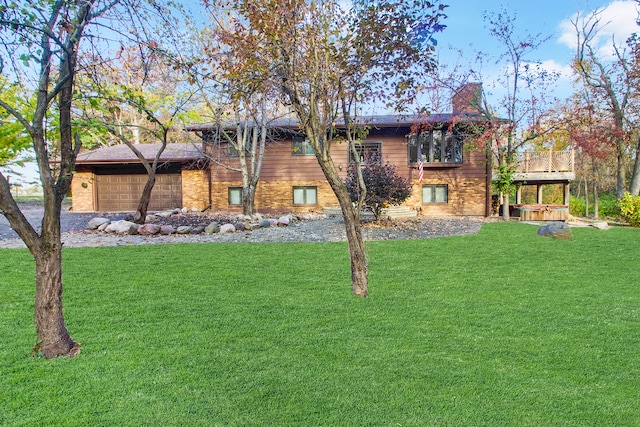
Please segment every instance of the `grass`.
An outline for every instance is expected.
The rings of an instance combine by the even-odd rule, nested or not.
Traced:
[[[363,299],[351,297],[346,244],[216,244],[70,249],[65,252],[65,308],[67,325],[73,337],[84,345],[77,359],[41,360],[29,357],[35,333],[32,326],[33,265],[25,250],[0,250],[0,337],[0,425],[78,425],[337,426],[509,425],[616,426],[640,425],[640,279],[640,230],[623,228],[609,230],[575,229],[573,241],[556,241],[537,237],[533,226],[515,223],[486,224],[477,236],[410,241],[369,242],[371,297]]]

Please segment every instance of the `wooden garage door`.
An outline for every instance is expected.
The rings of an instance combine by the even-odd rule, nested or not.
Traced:
[[[147,175],[97,175],[97,189],[98,211],[135,211],[141,194],[147,179]],[[150,211],[157,211],[181,207],[181,174],[158,174],[156,177],[156,182],[152,192],[149,208]]]

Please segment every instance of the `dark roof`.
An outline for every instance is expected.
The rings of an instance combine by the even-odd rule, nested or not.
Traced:
[[[80,153],[77,158],[76,164],[115,163],[140,163],[140,161],[131,149],[126,144],[104,147],[96,150]],[[166,162],[181,162],[202,159],[205,157],[200,147],[193,143],[169,143],[166,147],[161,156],[159,161]],[[152,161],[161,145],[159,142],[152,144],[138,144],[134,146],[144,155],[147,160]]]
[[[456,114],[446,113],[438,113],[440,114],[418,115],[413,114],[399,115],[376,115],[359,117],[356,122],[359,124],[382,128],[387,127],[409,127],[415,124],[426,123],[450,123],[454,121],[469,122],[477,122],[486,120],[482,115],[478,114],[460,113]],[[294,118],[281,118],[269,122],[269,128],[298,129],[298,120]],[[204,131],[214,129],[217,123],[205,123],[203,124],[195,124],[185,127],[185,131]],[[226,128],[233,128],[236,122],[226,121],[221,124]],[[343,126],[341,121],[337,120],[337,127]]]

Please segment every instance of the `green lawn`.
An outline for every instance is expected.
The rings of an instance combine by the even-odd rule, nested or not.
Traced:
[[[369,242],[367,246],[370,259],[370,298],[351,297],[346,244],[215,244],[77,249],[65,250],[65,310],[68,327],[74,339],[83,343],[82,353],[74,359],[42,360],[29,357],[33,341],[33,263],[26,250],[0,250],[0,425],[149,426],[461,426],[494,425],[621,426],[640,425],[640,230],[623,228],[609,230],[575,229],[573,241],[558,241],[537,237],[533,226],[515,223],[485,224],[479,235],[414,241]]]

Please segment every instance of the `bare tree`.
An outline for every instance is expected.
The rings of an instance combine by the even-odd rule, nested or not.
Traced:
[[[30,89],[35,99],[34,106],[26,115],[14,108],[4,97],[0,99],[0,106],[18,120],[29,135],[35,155],[44,194],[44,214],[39,231],[29,223],[11,194],[8,180],[0,173],[0,210],[26,245],[35,260],[36,282],[34,316],[36,331],[34,354],[49,358],[60,356],[75,356],[80,350],[80,345],[72,339],[65,325],[62,300],[63,289],[60,214],[62,202],[69,190],[76,158],[82,144],[72,120],[72,107],[76,77],[79,70],[82,49],[100,48],[102,52],[109,51],[110,40],[98,37],[101,29],[112,27],[107,32],[110,37],[131,36],[131,19],[146,10],[152,12],[164,10],[157,1],[152,8],[145,9],[145,3],[134,0],[88,0],[73,2],[61,0],[40,2],[20,1],[0,7],[0,31],[3,42],[0,46],[0,61],[2,75],[25,89]],[[50,153],[54,142],[58,152],[58,166],[54,171],[50,166]],[[48,117],[54,114],[57,118],[57,126],[52,130],[47,127]],[[127,26],[127,32],[118,33],[117,25]]]

